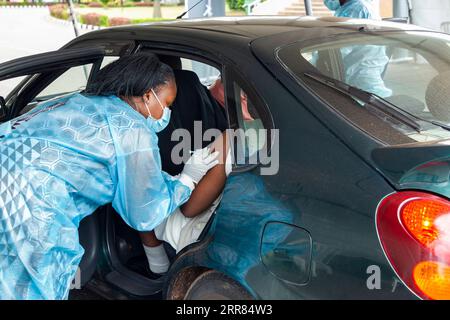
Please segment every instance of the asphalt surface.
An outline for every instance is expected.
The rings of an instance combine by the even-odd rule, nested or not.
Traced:
[[[56,50],[75,37],[75,33],[71,24],[51,18],[47,8],[4,8],[0,7],[0,63],[23,56],[49,51]]]
[[[50,16],[48,8],[24,8],[20,7],[12,8],[8,8],[0,7],[0,63],[6,62],[13,59],[30,55],[57,50],[68,42],[75,38],[75,34],[72,23],[65,21],[56,19]],[[11,90],[20,82],[22,78],[14,78],[8,80],[0,81],[0,96],[6,97]],[[80,29],[80,34],[92,31],[87,29]]]

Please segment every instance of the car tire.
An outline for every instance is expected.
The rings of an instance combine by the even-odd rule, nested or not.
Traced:
[[[227,276],[215,270],[210,270],[203,273],[194,280],[186,292],[184,300],[252,300],[253,298],[239,283]]]

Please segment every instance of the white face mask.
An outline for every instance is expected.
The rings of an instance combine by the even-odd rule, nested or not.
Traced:
[[[157,133],[165,129],[169,123],[171,114],[171,110],[167,107],[164,107],[153,89],[151,89],[153,94],[157,100],[161,107],[163,111],[163,115],[160,119],[156,119],[152,117],[150,110],[147,104],[144,99],[144,103],[146,107],[149,114],[149,117],[147,117],[147,123],[151,129],[152,129]]]

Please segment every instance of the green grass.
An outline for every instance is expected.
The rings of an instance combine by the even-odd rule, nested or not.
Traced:
[[[133,24],[150,23],[155,22],[168,21],[172,21],[176,19],[157,18],[142,18],[140,19],[132,19],[131,22]]]
[[[144,19],[153,18],[153,7],[113,7],[115,8],[110,7],[96,8],[89,7],[79,8],[75,8],[75,11],[80,14],[92,13],[96,13],[110,17],[123,17],[131,19]],[[184,11],[184,6],[161,6],[162,18],[169,19],[175,18]]]

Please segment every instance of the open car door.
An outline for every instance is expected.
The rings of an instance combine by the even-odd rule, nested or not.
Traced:
[[[21,113],[30,109],[38,102],[55,96],[83,89],[91,77],[99,68],[105,54],[104,49],[96,47],[88,48],[65,49],[23,57],[0,64],[0,123],[15,117]]]

